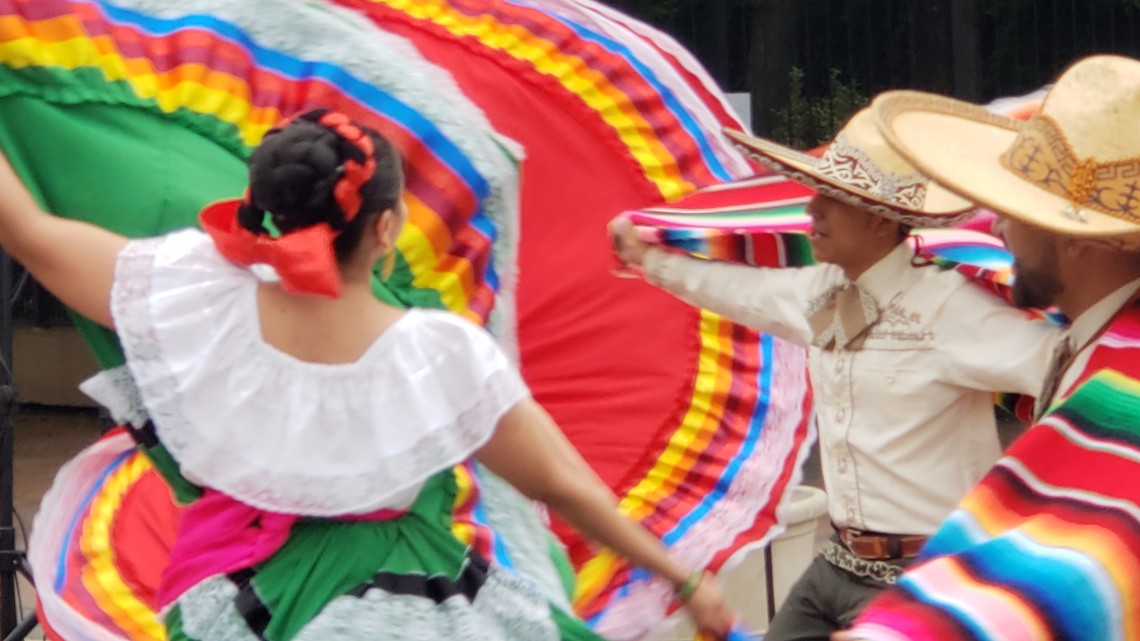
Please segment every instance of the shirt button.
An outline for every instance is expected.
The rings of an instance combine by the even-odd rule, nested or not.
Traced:
[[[836,413],[836,420],[839,422],[843,422],[846,417],[846,410],[844,407],[840,407]]]
[[[849,526],[854,524],[856,516],[855,509],[848,507],[846,511],[847,520]]]
[[[843,374],[845,364],[844,359],[840,357],[836,359],[835,372],[839,374]]]
[[[847,469],[847,458],[840,458],[837,463],[838,471],[841,473],[846,473]]]

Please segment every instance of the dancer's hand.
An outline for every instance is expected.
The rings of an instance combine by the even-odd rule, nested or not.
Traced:
[[[625,267],[637,267],[641,265],[649,245],[640,239],[632,222],[626,217],[621,217],[612,221],[609,226],[609,233],[619,260]]]
[[[840,630],[831,634],[830,641],[859,641],[864,638],[857,636],[849,630]]]
[[[718,583],[711,574],[705,573],[701,579],[695,591],[685,603],[685,607],[698,629],[719,639],[727,635],[738,617],[730,608],[725,600],[723,593]]]

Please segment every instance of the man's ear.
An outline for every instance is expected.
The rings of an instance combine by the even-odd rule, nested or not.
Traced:
[[[900,234],[899,228],[900,223],[878,215],[872,215],[872,228],[877,236],[894,238]]]

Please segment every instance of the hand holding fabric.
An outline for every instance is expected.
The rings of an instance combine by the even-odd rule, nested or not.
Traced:
[[[717,639],[724,639],[728,638],[734,626],[736,616],[727,603],[719,585],[711,574],[704,574],[695,590],[685,603],[685,607],[698,629],[704,634]]]
[[[618,259],[624,267],[640,267],[648,249],[649,245],[639,238],[636,228],[628,216],[623,216],[616,217],[609,225],[609,233]]]

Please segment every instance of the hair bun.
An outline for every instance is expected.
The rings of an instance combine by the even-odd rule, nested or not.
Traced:
[[[250,182],[248,203],[238,210],[239,224],[255,233],[266,233],[265,215],[270,212],[274,228],[284,233],[323,223],[337,231],[333,247],[338,260],[345,260],[360,244],[365,227],[381,213],[396,208],[404,188],[404,174],[401,158],[395,147],[375,130],[352,121],[344,115],[323,108],[295,116],[287,124],[268,133],[249,159]],[[365,162],[368,168],[363,174],[357,171]],[[346,215],[345,207],[351,209],[351,216]],[[362,142],[361,133],[369,139]]]
[[[251,199],[254,209],[270,212],[275,225],[282,233],[324,222],[336,229],[343,227],[346,218],[334,198],[334,188],[339,178],[339,170],[343,161],[340,154],[340,138],[336,133],[318,124],[299,119],[283,129],[270,132],[252,154],[249,162]]]

